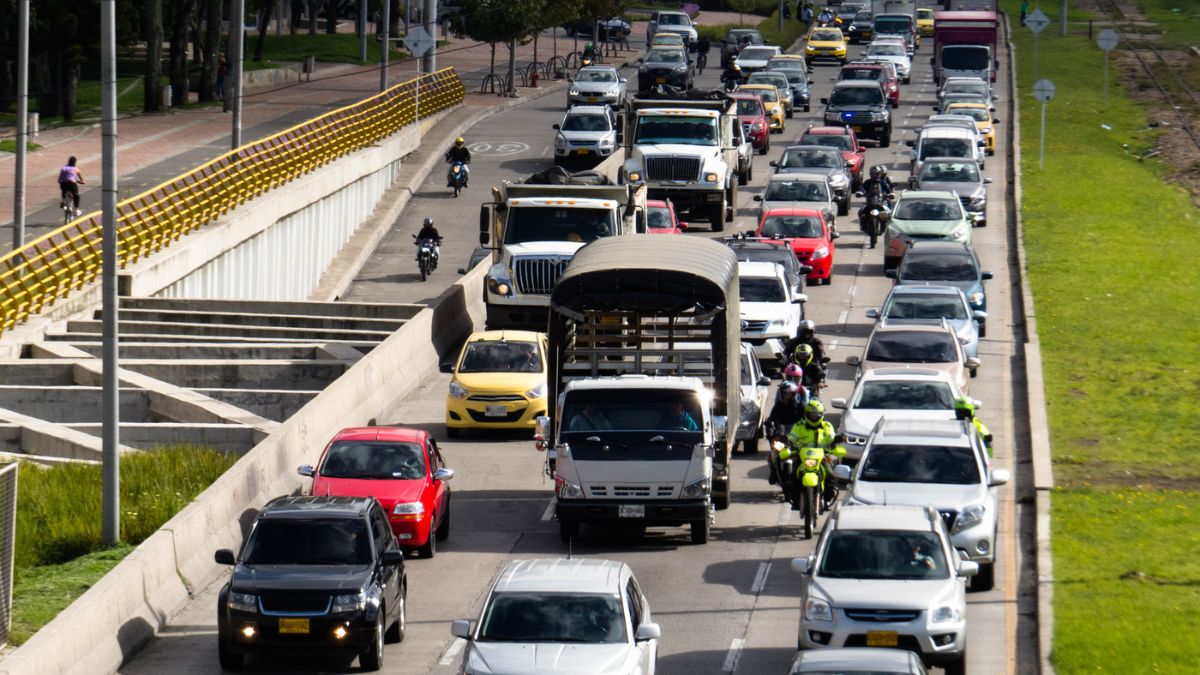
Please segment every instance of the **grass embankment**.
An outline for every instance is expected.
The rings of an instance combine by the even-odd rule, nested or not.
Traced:
[[[1194,302],[1200,279],[1195,256],[1200,247],[1200,219],[1186,191],[1164,180],[1170,170],[1153,160],[1142,162],[1129,155],[1155,146],[1155,130],[1148,128],[1146,111],[1132,101],[1116,75],[1105,110],[1101,53],[1083,30],[1063,38],[1048,29],[1040,39],[1040,76],[1056,83],[1058,93],[1048,108],[1045,170],[1038,170],[1039,104],[1031,95],[1033,34],[1013,26],[1019,64],[1025,241],[1041,339],[1055,475],[1058,487],[1051,499],[1055,572],[1055,664],[1059,672],[1168,673],[1200,672],[1200,654],[1195,636],[1200,630],[1200,537],[1195,536],[1194,515],[1200,511],[1200,317]],[[1015,24],[1019,1],[1003,0]]]
[[[0,152],[13,154],[16,151],[17,145],[15,140],[0,140]],[[26,147],[27,151],[34,151],[39,150],[43,147],[36,143],[30,142],[26,142]]]
[[[796,40],[804,34],[804,24],[796,20],[794,13],[791,19],[784,19],[782,32],[778,27],[778,12],[774,12],[768,18],[747,14],[748,21],[744,24],[696,25],[697,31],[702,35],[707,36],[712,44],[712,50],[709,54],[709,63],[719,68],[720,50],[720,43],[724,38],[727,30],[731,28],[753,27],[758,29],[766,44],[777,45],[785,50]]]
[[[101,474],[99,465],[66,465],[46,469],[24,462],[19,469],[12,642],[18,645],[55,616],[119,562],[131,550],[198,495],[237,460],[235,456],[192,446],[176,446],[121,457],[121,513],[123,546],[106,550],[101,543]]]

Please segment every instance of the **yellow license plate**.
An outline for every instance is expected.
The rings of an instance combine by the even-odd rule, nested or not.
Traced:
[[[898,646],[898,633],[894,631],[868,631],[866,641],[868,647],[894,647]]]
[[[589,150],[585,149],[577,149],[575,154],[581,155],[585,155],[589,154]]]
[[[852,129],[857,133],[861,133],[862,131],[862,127],[860,126],[853,126]]]
[[[658,77],[654,79],[656,80],[656,83],[666,83],[666,78],[664,77]]]
[[[279,621],[279,634],[308,634],[310,631],[310,621],[306,618],[281,618]]]

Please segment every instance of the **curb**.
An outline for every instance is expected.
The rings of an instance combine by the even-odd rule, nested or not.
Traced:
[[[1054,482],[1040,343],[1038,336],[1034,298],[1029,281],[1028,262],[1024,244],[1024,228],[1021,210],[1023,194],[1020,166],[1021,159],[1020,138],[1020,101],[1017,90],[1016,52],[1011,39],[1011,25],[1005,12],[1006,40],[1010,55],[1009,64],[1010,97],[1012,108],[1010,126],[1012,162],[1010,168],[1013,185],[1013,219],[1016,231],[1017,267],[1020,278],[1020,293],[1025,331],[1023,350],[1027,397],[1026,403],[1033,477],[1036,553],[1035,567],[1037,640],[1039,671],[1044,675],[1056,675],[1052,661],[1054,630],[1053,588],[1054,584],[1051,536],[1051,494]]]

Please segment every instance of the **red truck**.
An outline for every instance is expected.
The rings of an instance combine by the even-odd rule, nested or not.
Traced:
[[[993,11],[939,11],[934,14],[933,53],[932,62],[935,79],[939,87],[949,77],[978,77],[990,82],[995,82],[998,65],[997,52],[999,25],[997,13]]]

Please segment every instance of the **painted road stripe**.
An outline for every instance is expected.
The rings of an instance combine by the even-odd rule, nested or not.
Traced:
[[[839,315],[837,320],[837,324],[842,325],[846,323],[848,316],[849,312],[848,310],[844,310],[839,313]]]
[[[756,576],[751,588],[752,594],[757,595],[763,590],[771,568],[772,563],[768,562],[760,563]]]
[[[731,641],[731,644],[723,665],[723,672],[730,673],[734,672],[737,666],[740,655],[746,641],[741,638],[736,638]]]
[[[828,351],[830,352],[834,350],[838,347],[839,341],[840,340],[834,339],[830,342],[830,345]]]
[[[461,638],[456,638],[447,649],[439,660],[439,664],[444,666],[451,665],[457,656],[465,646],[466,641]]]
[[[541,521],[545,522],[550,520],[554,515],[554,499],[550,499],[544,512],[541,517]]]
[[[792,518],[792,513],[791,504],[785,501],[784,503],[780,505],[780,513],[777,520],[777,525],[782,526],[789,524]]]

